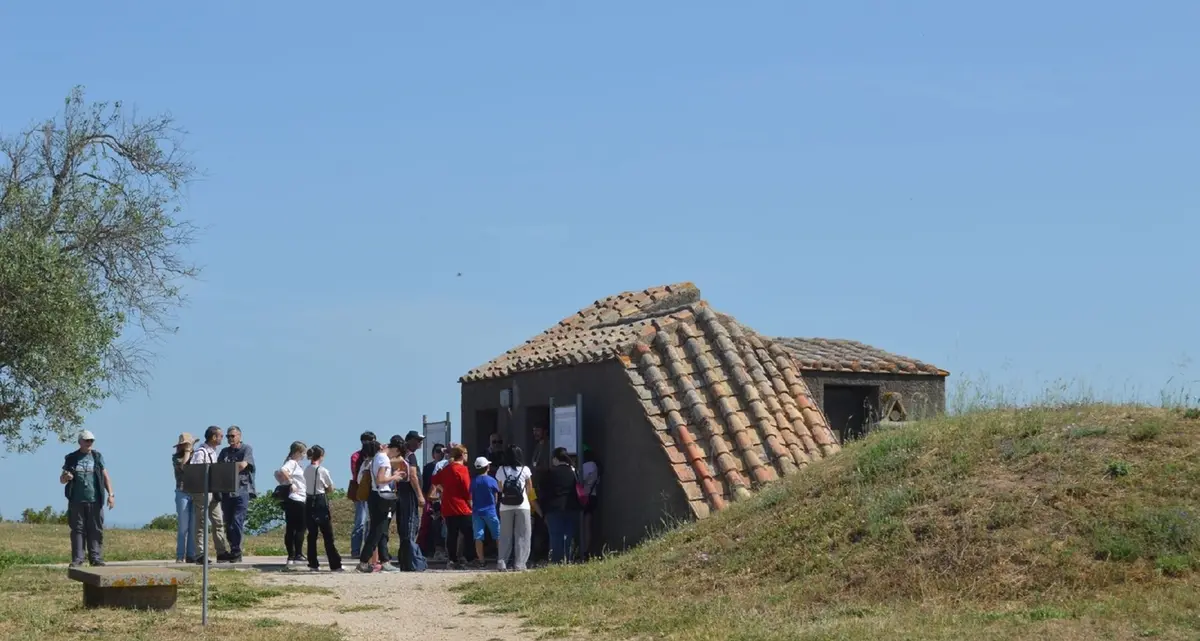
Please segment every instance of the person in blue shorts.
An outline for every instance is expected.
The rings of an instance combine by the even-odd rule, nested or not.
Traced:
[[[491,463],[486,457],[480,456],[474,462],[477,475],[471,482],[472,516],[473,535],[476,552],[476,564],[481,568],[484,564],[484,546],[485,532],[494,540],[499,540],[500,524],[497,512],[498,497],[500,490],[498,483],[488,472]]]

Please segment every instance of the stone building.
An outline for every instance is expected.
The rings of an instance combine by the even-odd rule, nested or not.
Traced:
[[[486,450],[492,433],[531,452],[533,426],[552,427],[552,406],[578,403],[582,441],[596,453],[603,467],[596,545],[618,550],[636,543],[666,522],[702,518],[778,478],[799,472],[809,463],[839,451],[840,445],[792,352],[779,340],[765,337],[710,307],[693,284],[684,283],[615,295],[595,302],[536,336],[462,376],[461,437],[472,453]],[[821,385],[844,372],[811,368]],[[853,371],[864,381],[881,374]]]
[[[946,399],[945,382],[949,372],[912,358],[898,355],[852,340],[810,338],[774,338],[775,342],[792,354],[811,393],[841,442],[862,435],[879,421],[896,422],[911,421],[938,415],[945,411]]]

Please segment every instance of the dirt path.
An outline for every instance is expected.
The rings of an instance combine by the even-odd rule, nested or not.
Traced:
[[[309,621],[337,625],[351,641],[384,641],[419,638],[431,641],[528,641],[539,636],[516,617],[483,613],[482,608],[460,604],[458,593],[451,593],[448,588],[471,580],[473,573],[429,571],[421,573],[394,573],[365,575],[351,572],[341,574],[323,573],[263,573],[258,579],[265,584],[309,586],[333,589],[333,595],[299,593],[272,600],[270,608],[272,618],[293,621]]]

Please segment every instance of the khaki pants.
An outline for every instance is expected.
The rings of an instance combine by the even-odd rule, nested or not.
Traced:
[[[194,494],[192,498],[195,511],[196,541],[196,552],[198,557],[205,557],[208,545],[204,537],[204,524],[205,512],[207,512],[210,533],[218,555],[224,555],[228,553],[229,549],[223,518],[220,499],[214,495]]]

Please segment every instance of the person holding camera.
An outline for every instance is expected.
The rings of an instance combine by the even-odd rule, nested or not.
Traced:
[[[100,452],[93,449],[95,435],[86,429],[78,435],[78,449],[65,457],[60,478],[68,504],[67,514],[70,527],[72,558],[70,567],[82,567],[86,555],[91,566],[104,566],[102,551],[103,543],[104,517],[103,510],[106,503],[109,510],[115,508],[115,498],[110,477]]]

